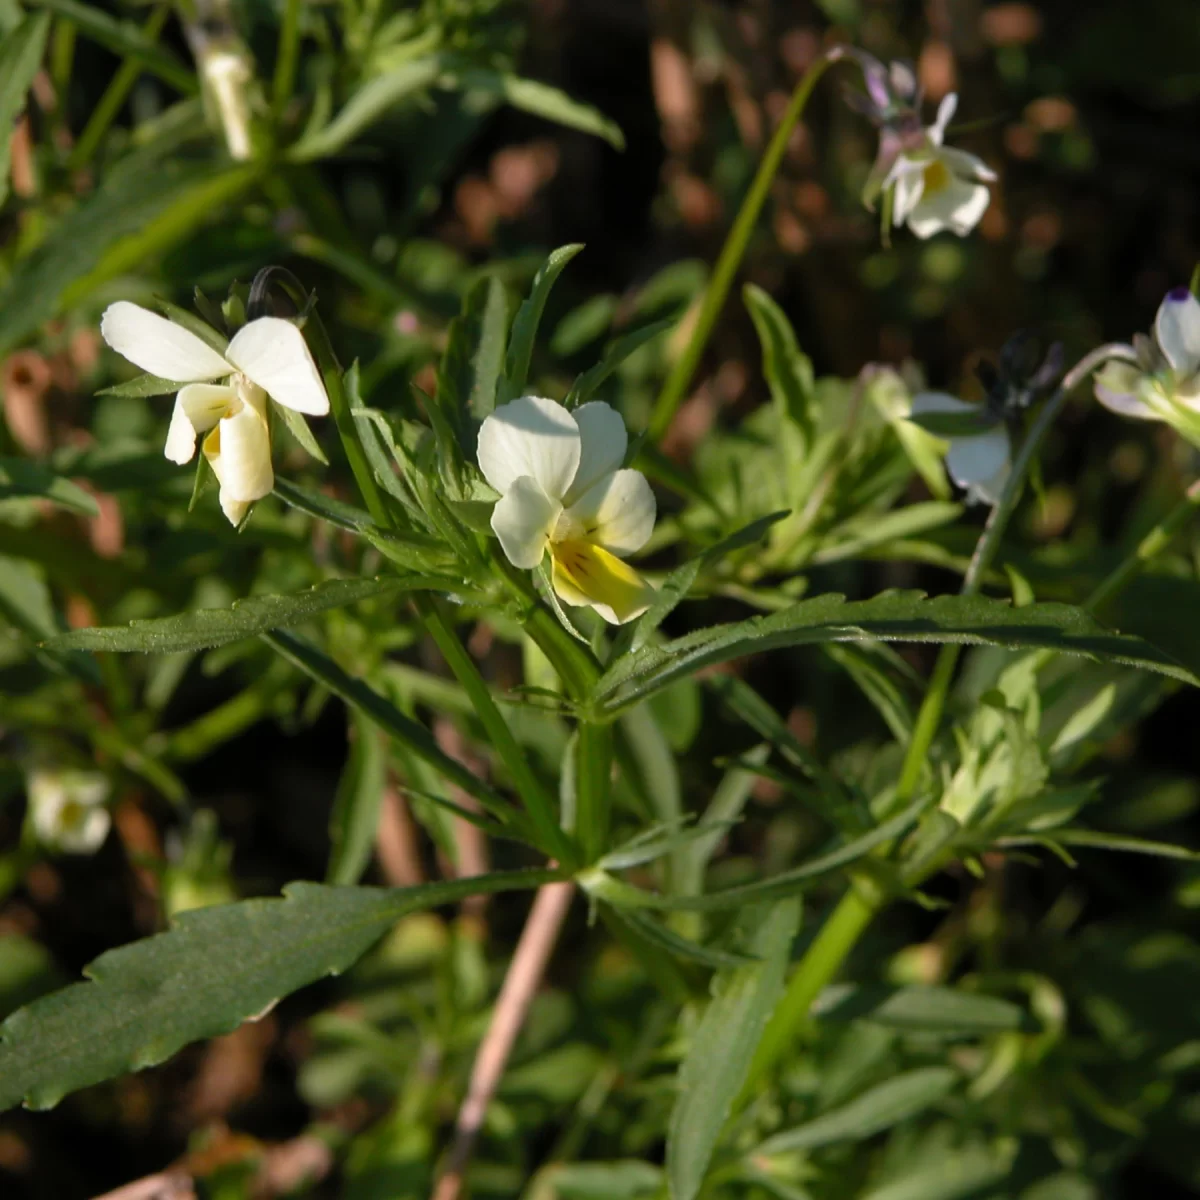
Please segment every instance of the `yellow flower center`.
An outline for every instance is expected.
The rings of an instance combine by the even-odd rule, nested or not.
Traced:
[[[651,589],[639,573],[613,554],[592,542],[581,539],[567,539],[553,542],[551,547],[554,589],[569,603],[600,603],[611,609],[619,621],[625,621],[646,607]]]
[[[86,819],[88,807],[74,800],[69,800],[63,805],[59,815],[61,828],[66,832],[74,831],[80,827]]]
[[[940,158],[934,158],[924,170],[923,175],[924,195],[930,195],[935,194],[946,189],[951,183],[953,178],[949,169]]]

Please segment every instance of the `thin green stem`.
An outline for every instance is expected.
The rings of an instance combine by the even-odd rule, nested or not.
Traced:
[[[811,943],[793,976],[786,995],[768,1023],[754,1055],[747,1078],[735,1110],[740,1108],[753,1096],[759,1080],[780,1058],[808,1019],[809,1011],[818,994],[831,982],[883,903],[883,896],[874,889],[851,887]]]
[[[769,144],[716,263],[689,340],[683,352],[673,365],[658,397],[648,427],[648,443],[661,438],[682,401],[694,375],[714,325],[724,306],[727,296],[788,145],[792,133],[816,84],[833,59],[827,54],[812,64],[800,81]]]
[[[874,917],[887,903],[891,896],[863,873],[835,908],[796,967],[785,993],[760,1041],[742,1095],[743,1101],[751,1095],[759,1079],[774,1066],[808,1020],[813,1000],[833,978]],[[1105,345],[1084,356],[1064,377],[1059,388],[1042,409],[1020,447],[999,500],[992,509],[963,580],[961,595],[976,594],[996,555],[1030,467],[1044,437],[1071,392],[1103,362],[1114,357],[1128,358],[1133,352],[1126,346]],[[915,793],[942,716],[960,651],[957,645],[945,645],[939,653],[901,770],[894,802],[897,808],[911,800]]]
[[[1126,346],[1106,344],[1085,355],[1064,377],[1060,386],[1043,407],[1020,447],[1000,496],[990,513],[964,577],[960,592],[964,596],[976,595],[999,550],[1003,536],[1024,486],[1025,477],[1043,440],[1073,390],[1106,360],[1119,357],[1126,358],[1133,352]],[[925,767],[928,751],[939,726],[961,649],[958,644],[946,644],[941,649],[909,743],[897,787],[895,805],[900,808],[913,797]]]
[[[330,407],[341,442],[361,497],[373,520],[382,528],[389,530],[395,528],[392,515],[362,447],[344,388],[341,368],[324,325],[314,310],[308,316],[305,330],[329,397]]]
[[[576,763],[576,808],[575,835],[581,847],[584,864],[592,864],[606,851],[611,821],[610,778],[614,752],[612,727],[584,721],[579,724]]]
[[[1098,613],[1128,586],[1147,564],[1164,551],[1200,508],[1200,480],[1196,480],[1187,490],[1183,498],[1171,512],[1140,541],[1134,552],[1130,555],[1101,582],[1085,602],[1084,607],[1093,613]]]
[[[277,122],[291,98],[294,88],[298,59],[301,4],[303,0],[286,0],[279,34],[278,49],[273,84],[273,108]]]
[[[72,170],[79,169],[91,160],[103,137],[120,110],[129,92],[146,66],[136,58],[126,58],[113,77],[108,87],[95,107],[68,160],[68,167]],[[142,28],[148,42],[156,42],[171,11],[170,5],[162,5],[153,11]]]
[[[495,703],[489,688],[447,617],[443,602],[430,594],[414,593],[412,602],[425,627],[435,642],[453,673],[470,698],[475,712],[487,733],[492,746],[509,772],[530,818],[543,843],[542,850],[567,868],[574,866],[577,855],[559,824],[555,803],[531,768],[525,753],[519,745]]]

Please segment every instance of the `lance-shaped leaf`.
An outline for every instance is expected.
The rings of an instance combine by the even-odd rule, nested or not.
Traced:
[[[583,248],[583,244],[570,244],[552,251],[534,277],[529,296],[522,303],[513,322],[508,348],[501,400],[510,400],[522,394],[526,386],[536,335],[548,296],[559,276],[566,266]]]
[[[461,762],[442,751],[426,728],[407,716],[364,682],[349,675],[334,661],[304,639],[283,631],[263,633],[263,639],[284,657],[346,703],[355,707],[381,729],[480,802],[483,808],[516,831],[526,829],[522,814]]]
[[[866,601],[849,601],[836,593],[805,600],[774,614],[705,629],[656,647],[648,647],[615,663],[598,682],[592,699],[594,717],[610,719],[637,702],[701,668],[747,655],[796,645],[870,640],[978,644],[1012,648],[1041,648],[1148,669],[1197,686],[1200,679],[1171,656],[1144,640],[1107,631],[1082,609],[1059,603],[1033,604],[1015,610],[1008,603],[981,596],[948,596],[929,599],[921,592],[887,592]]]
[[[606,347],[600,362],[580,375],[571,388],[564,402],[566,408],[573,408],[589,401],[600,386],[621,364],[637,350],[674,325],[674,320],[659,320],[617,337]]]
[[[99,515],[99,509],[93,497],[73,482],[56,474],[40,464],[16,457],[0,456],[0,500],[19,497],[28,497],[48,500],[62,507],[94,517]]]
[[[747,939],[746,949],[761,961],[717,972],[712,983],[713,999],[693,1033],[690,1048],[678,1075],[678,1094],[668,1129],[666,1162],[672,1200],[692,1200],[699,1191],[717,1141],[734,1100],[742,1085],[762,1031],[782,993],[791,944],[799,925],[800,903],[793,898],[766,909],[750,909],[745,918],[757,926]]]
[[[198,88],[191,70],[174,55],[151,40],[134,20],[120,20],[101,8],[74,0],[35,0],[42,6],[68,21],[86,37],[105,47],[119,58],[131,60],[184,94],[194,94]]]
[[[0,1110],[23,1101],[33,1108],[49,1108],[71,1091],[162,1062],[190,1042],[230,1032],[244,1021],[263,1015],[280,998],[317,979],[346,970],[398,919],[411,912],[459,900],[469,895],[532,888],[560,877],[554,870],[504,872],[405,889],[341,888],[302,882],[287,886],[283,898],[259,899],[185,912],[170,931],[102,954],[85,970],[89,979],[53,993],[14,1013],[0,1027]]]
[[[24,107],[26,95],[41,62],[50,25],[50,17],[45,13],[27,15],[0,44],[0,207],[7,200],[10,163],[11,140],[16,119]]]
[[[132,621],[129,625],[80,629],[47,640],[46,647],[57,650],[173,653],[211,648],[257,635],[270,630],[296,625],[322,612],[370,598],[418,588],[445,586],[445,581],[425,576],[331,580],[301,592],[249,597],[235,602],[230,608],[196,610],[168,617]]]
[[[851,1101],[800,1126],[772,1136],[753,1151],[756,1156],[807,1150],[844,1141],[861,1141],[925,1111],[946,1096],[960,1079],[959,1073],[948,1067],[931,1066],[904,1072],[866,1091]]]

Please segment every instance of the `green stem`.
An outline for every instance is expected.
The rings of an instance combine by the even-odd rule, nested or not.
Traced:
[[[1186,491],[1184,497],[1170,513],[1141,540],[1133,554],[1129,556],[1102,581],[1085,602],[1084,608],[1096,614],[1125,589],[1147,564],[1164,551],[1200,508],[1200,480],[1196,480]]]
[[[607,849],[611,819],[610,779],[614,752],[612,727],[584,721],[579,724],[576,766],[576,809],[575,832],[585,864],[593,864]]]
[[[827,54],[812,64],[801,79],[769,144],[716,263],[689,341],[682,354],[673,365],[658,397],[648,427],[648,442],[655,442],[665,433],[691,382],[714,325],[721,311],[791,137],[792,131],[799,119],[816,84],[833,59]]]
[[[774,1066],[809,1019],[809,1011],[816,996],[831,981],[876,914],[888,903],[890,895],[863,874],[842,898],[798,964],[759,1044],[741,1098],[748,1099],[759,1079]],[[1060,387],[1045,404],[1020,447],[1003,490],[989,517],[963,580],[961,595],[976,594],[1000,547],[1003,534],[1017,502],[1027,472],[1044,437],[1071,392],[1103,362],[1113,357],[1128,357],[1132,352],[1127,346],[1105,345],[1084,356],[1064,377]],[[961,647],[947,644],[939,653],[915,726],[898,782],[894,803],[897,808],[910,801],[915,793],[942,715]]]
[[[68,160],[68,168],[76,171],[91,160],[101,140],[118,113],[132,87],[145,68],[142,62],[134,58],[127,58],[119,68],[93,111]],[[169,5],[162,5],[151,14],[142,28],[147,41],[156,42],[171,10]]]
[[[291,98],[294,87],[298,58],[301,0],[286,0],[279,36],[277,57],[273,82],[273,108],[277,122]]]
[[[1085,355],[1064,377],[1058,389],[1043,407],[1020,447],[1000,496],[990,513],[964,577],[959,594],[966,596],[977,594],[999,550],[1004,533],[1024,486],[1024,480],[1043,439],[1071,393],[1102,363],[1113,358],[1129,356],[1132,352],[1125,346],[1106,344]],[[929,749],[939,725],[961,649],[956,643],[941,647],[903,764],[894,803],[900,808],[913,797],[925,766]]]
[[[361,497],[373,520],[382,528],[390,530],[394,528],[394,521],[359,440],[357,429],[344,389],[341,368],[326,329],[315,310],[309,313],[305,327],[305,332],[322,376],[330,402],[330,407],[341,442]]]
[[[487,684],[447,618],[443,602],[429,594],[415,593],[412,602],[422,621],[455,676],[470,698],[475,712],[487,733],[492,745],[509,772],[528,814],[542,841],[542,850],[569,870],[575,864],[577,856],[559,824],[556,805],[531,768],[525,755],[496,705]]]
[[[852,886],[826,921],[806,952],[793,976],[783,1002],[778,1006],[762,1035],[735,1110],[739,1109],[752,1098],[759,1081],[781,1057],[807,1020],[812,1005],[819,993],[831,982],[883,903],[883,896],[874,889],[859,889]]]

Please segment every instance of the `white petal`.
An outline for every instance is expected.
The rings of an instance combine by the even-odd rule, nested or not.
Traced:
[[[961,179],[982,182],[995,182],[999,176],[984,161],[975,154],[950,147],[942,147],[939,151],[938,155],[955,176]]]
[[[920,202],[924,189],[924,166],[909,160],[900,159],[897,165],[904,163],[902,168],[894,169],[893,216],[893,223],[897,226],[904,224],[913,210]]]
[[[922,392],[913,397],[910,409],[910,413],[914,416],[937,412],[952,413],[968,411],[979,411],[979,406],[971,404],[949,394],[934,392]]]
[[[194,457],[196,435],[206,433],[216,425],[236,401],[236,393],[228,385],[190,384],[181,389],[176,398],[164,451],[166,458],[182,466]]]
[[[114,350],[143,370],[162,378],[177,382],[209,381],[230,374],[232,369],[226,359],[196,335],[162,316],[127,301],[118,301],[107,308],[101,319],[101,332],[104,339]]]
[[[1007,432],[1001,428],[977,437],[952,439],[946,458],[947,470],[956,483],[967,490],[969,499],[980,499],[994,504],[1009,473],[1010,448]]]
[[[567,510],[572,537],[580,537],[599,545],[613,554],[623,556],[636,552],[644,546],[653,531],[656,515],[656,501],[648,482],[641,472],[631,469],[621,469],[599,480]]]
[[[940,146],[944,140],[946,130],[956,110],[958,98],[956,93],[949,93],[941,101],[934,124],[927,131],[928,135],[933,143]]]
[[[1137,395],[1143,376],[1138,367],[1131,363],[1110,360],[1094,377],[1094,391],[1099,402],[1107,408],[1123,416],[1146,420],[1162,419],[1154,409]]]
[[[1180,287],[1172,290],[1161,304],[1156,317],[1155,330],[1157,341],[1172,367],[1182,374],[1192,374],[1200,365],[1200,304],[1187,288]]]
[[[540,565],[551,534],[562,512],[562,504],[546,495],[534,478],[527,475],[512,481],[493,509],[491,524],[509,561],[519,569],[531,569]]]
[[[224,488],[219,491],[219,502],[224,514],[235,529],[242,523],[253,502],[234,499]]]
[[[580,461],[568,493],[564,497],[563,503],[569,507],[600,479],[616,471],[621,467],[628,446],[628,437],[623,417],[605,402],[590,402],[575,410],[572,414],[579,429],[581,441]]]
[[[479,467],[488,483],[503,495],[519,477],[531,477],[549,499],[562,501],[576,474],[581,459],[581,436],[577,422],[564,406],[544,397],[524,396],[498,408],[484,420],[480,429],[477,446]]]
[[[970,232],[982,217],[990,201],[990,192],[986,186],[956,179],[935,192],[927,191],[907,217],[908,228],[923,240],[947,228],[961,237]]]
[[[269,494],[273,486],[270,439],[265,410],[265,396],[260,392],[257,397],[244,397],[237,411],[221,420],[204,443],[204,452],[211,464],[221,486],[222,503],[227,495],[232,501],[251,502]]]
[[[106,838],[111,827],[111,817],[108,809],[96,807],[91,809],[74,823],[63,827],[58,837],[58,846],[67,853],[88,854],[97,851]]]
[[[250,322],[238,331],[230,343],[226,356],[235,367],[270,395],[276,402],[297,412],[319,416],[329,413],[329,401],[325,388],[302,333],[293,323],[279,318],[263,317]]]

